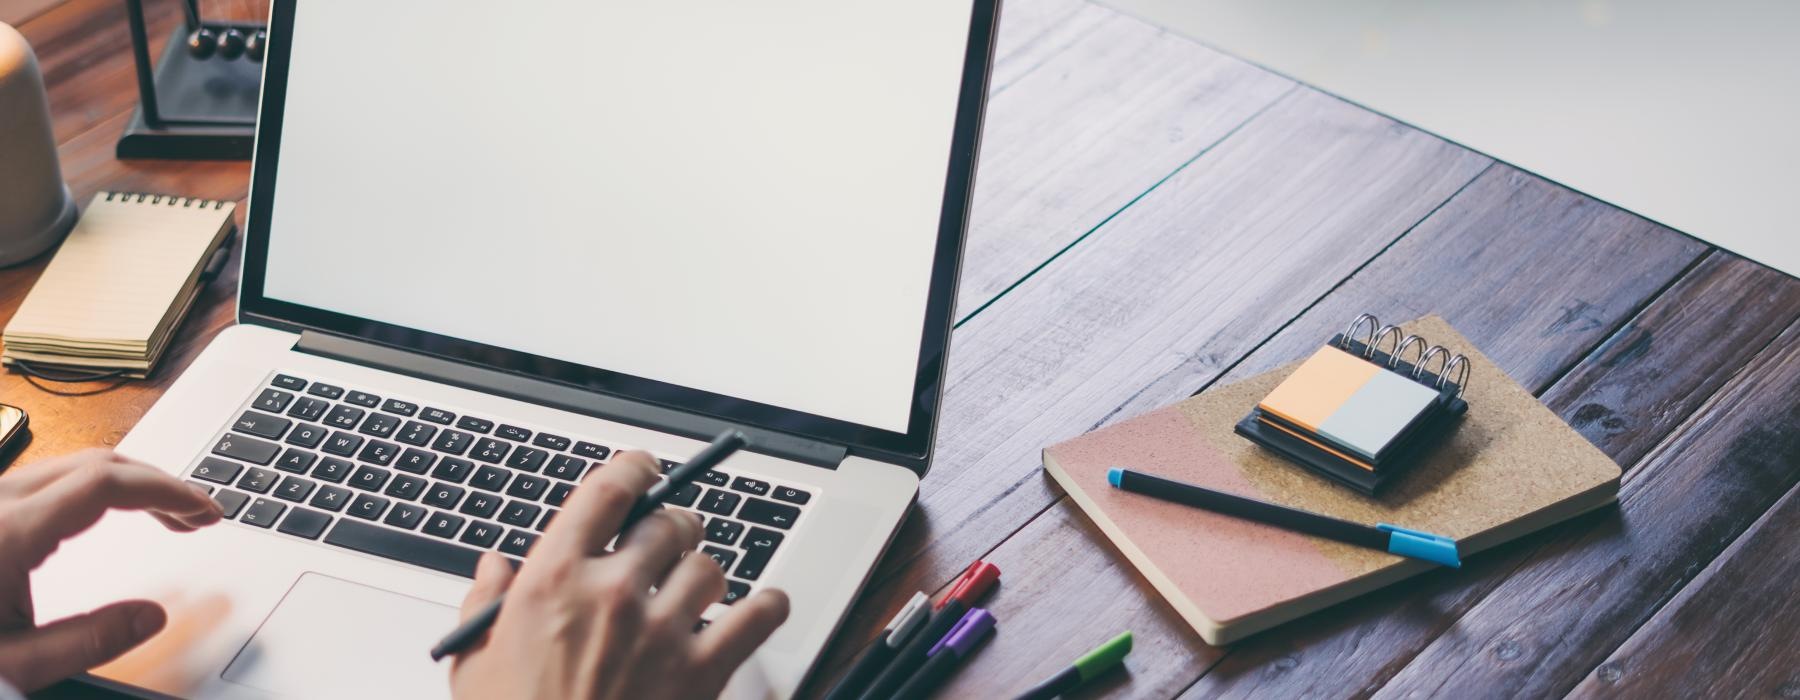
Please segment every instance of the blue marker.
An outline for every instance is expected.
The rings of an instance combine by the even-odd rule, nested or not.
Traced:
[[[1108,471],[1108,481],[1114,487],[1126,491],[1258,522],[1354,545],[1459,568],[1460,562],[1455,539],[1382,523],[1373,527],[1209,489],[1121,468],[1113,468]]]

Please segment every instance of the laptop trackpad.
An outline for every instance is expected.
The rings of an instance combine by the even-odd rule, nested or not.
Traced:
[[[434,663],[427,654],[432,645],[458,622],[456,608],[308,571],[301,576],[222,675],[227,680],[277,694],[305,697],[448,697],[448,664]]]

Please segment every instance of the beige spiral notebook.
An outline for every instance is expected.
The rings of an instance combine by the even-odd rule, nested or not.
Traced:
[[[1223,644],[1432,569],[1435,565],[1120,491],[1109,486],[1105,472],[1112,467],[1124,467],[1360,523],[1384,522],[1456,538],[1462,559],[1480,558],[1485,550],[1616,500],[1621,469],[1439,318],[1433,316],[1406,324],[1405,329],[1469,357],[1471,371],[1464,398],[1470,407],[1459,428],[1377,498],[1366,496],[1293,464],[1233,433],[1233,425],[1293,371],[1297,362],[1046,448],[1044,468],[1143,576],[1208,643]]]
[[[96,194],[0,336],[5,348],[0,357],[8,366],[20,361],[54,367],[123,371],[126,376],[144,377],[152,369],[199,292],[198,282],[209,261],[231,231],[235,203],[158,195],[102,192]]]

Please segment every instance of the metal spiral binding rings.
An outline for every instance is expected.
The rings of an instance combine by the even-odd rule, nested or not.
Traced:
[[[1471,371],[1471,365],[1465,356],[1453,353],[1443,346],[1431,344],[1419,335],[1406,334],[1396,325],[1382,325],[1373,314],[1363,313],[1354,318],[1345,329],[1338,346],[1347,351],[1354,351],[1355,342],[1362,342],[1361,357],[1372,360],[1383,342],[1393,342],[1392,350],[1387,350],[1386,368],[1400,372],[1400,364],[1411,349],[1417,354],[1408,364],[1412,367],[1408,375],[1415,380],[1425,380],[1426,365],[1434,359],[1439,363],[1435,381],[1431,384],[1441,391],[1450,383],[1456,387],[1456,397],[1462,397]],[[1455,373],[1455,382],[1449,379]]]
[[[110,202],[116,201],[137,203],[164,204],[172,207],[178,205],[184,208],[206,208],[210,206],[214,210],[222,209],[228,202],[221,200],[210,200],[206,199],[136,192],[110,192],[104,192],[104,200]]]

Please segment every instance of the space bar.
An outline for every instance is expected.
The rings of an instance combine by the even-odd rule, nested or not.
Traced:
[[[325,542],[350,549],[469,578],[473,578],[481,552],[420,536],[367,524],[343,517],[324,538]]]

